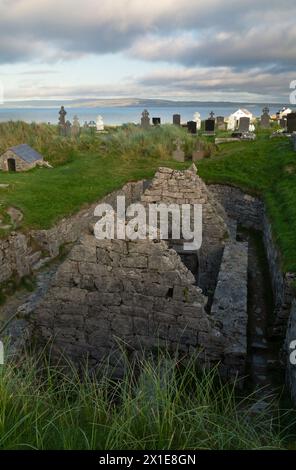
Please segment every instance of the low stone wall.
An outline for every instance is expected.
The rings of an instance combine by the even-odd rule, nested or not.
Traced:
[[[120,190],[111,193],[85,210],[83,210],[71,217],[63,219],[52,228],[47,230],[37,230],[26,233],[14,232],[5,239],[0,240],[0,284],[6,282],[13,276],[20,278],[30,274],[42,265],[42,260],[48,261],[57,257],[62,246],[76,242],[84,232],[88,230],[88,225],[92,220],[95,207],[98,203],[105,202],[115,206],[117,195],[125,195],[127,204],[136,202],[140,199],[145,187],[145,182],[141,181],[128,183]]]
[[[274,309],[272,321],[272,326],[269,335],[279,338],[283,341],[283,352],[284,356],[289,356],[288,341],[286,338],[296,339],[296,317],[295,297],[295,290],[296,274],[286,273],[282,270],[281,254],[273,239],[271,224],[268,219],[265,208],[264,203],[257,198],[244,194],[240,189],[223,185],[210,185],[209,188],[224,207],[229,217],[237,219],[238,223],[247,228],[251,228],[262,231],[263,240],[268,263],[272,286],[274,303]],[[295,368],[288,361],[287,372],[288,385],[293,399],[296,404],[296,377]]]
[[[237,242],[233,241],[226,244],[224,251],[220,270],[211,310],[211,315],[215,322],[215,326],[220,329],[225,338],[226,344],[225,348],[224,365],[227,369],[227,373],[231,376],[237,374],[243,376],[245,371],[247,352],[247,335],[248,313],[247,308],[248,286],[248,244],[244,242]]]
[[[215,197],[221,204],[229,217],[236,220],[238,224],[248,228],[252,228],[258,230],[262,230],[263,228],[262,222],[265,211],[264,203],[259,199],[245,193],[239,189],[231,186],[221,185],[209,185],[208,187]]]
[[[293,284],[296,278],[296,274],[286,273],[282,270],[282,265],[280,252],[274,241],[272,233],[272,228],[267,216],[264,203],[259,199],[255,197],[247,195],[239,189],[234,187],[223,185],[209,185],[209,188],[224,207],[229,217],[237,220],[238,223],[244,227],[261,231],[262,233],[265,250],[268,263],[273,291],[274,302],[275,308],[273,314],[273,325],[271,334],[284,339],[285,335],[293,297]]]

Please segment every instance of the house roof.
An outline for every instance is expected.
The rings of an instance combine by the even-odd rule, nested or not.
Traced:
[[[231,116],[241,115],[241,114],[245,115],[249,117],[252,117],[252,113],[246,109],[245,108],[241,108],[239,109],[235,112],[230,115]]]
[[[43,160],[43,158],[41,154],[40,154],[27,144],[23,144],[16,146],[12,147],[9,149],[19,157],[28,163],[32,163],[36,161]]]

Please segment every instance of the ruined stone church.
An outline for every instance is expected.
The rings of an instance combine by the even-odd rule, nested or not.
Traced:
[[[152,181],[138,199],[143,203],[203,204],[203,241],[200,251],[187,253],[182,250],[182,240],[98,240],[92,235],[93,223],[89,223],[90,229],[82,235],[58,270],[47,293],[30,318],[34,334],[42,344],[51,343],[52,356],[58,358],[62,354],[68,356],[79,366],[87,360],[92,370],[97,370],[108,362],[115,377],[124,374],[124,356],[133,359],[163,347],[182,356],[195,353],[198,363],[204,368],[218,363],[221,374],[231,379],[244,373],[247,348],[246,341],[247,309],[247,244],[236,241],[233,228],[224,209],[197,174],[194,164],[189,170],[179,171],[160,167]]]

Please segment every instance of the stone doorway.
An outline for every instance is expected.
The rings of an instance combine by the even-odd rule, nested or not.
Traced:
[[[8,171],[11,172],[16,172],[16,163],[15,159],[11,158],[10,157],[7,161],[8,167]]]

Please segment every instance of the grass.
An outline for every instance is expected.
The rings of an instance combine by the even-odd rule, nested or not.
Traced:
[[[82,381],[73,367],[66,376],[59,367],[45,365],[40,370],[40,361],[27,356],[18,365],[8,361],[0,370],[0,449],[64,449],[102,450],[195,449],[282,449],[293,446],[292,428],[295,424],[295,416],[291,417],[289,428],[284,429],[275,415],[275,404],[262,413],[252,414],[251,408],[255,400],[251,397],[236,401],[233,387],[218,384],[215,370],[196,374],[194,358],[180,371],[180,365],[163,353],[158,360],[147,359],[142,362],[137,380],[131,367],[123,380],[118,383],[106,378],[95,381],[86,373]]]
[[[170,146],[173,146],[172,142],[179,134],[179,130],[171,126],[166,132],[166,139],[162,145],[163,132],[158,129],[153,129],[145,135],[143,131],[133,132],[132,138],[128,137],[130,132],[129,128],[119,131],[113,135],[109,135],[102,137],[90,136],[89,144],[86,149],[80,141],[72,141],[71,158],[52,170],[46,169],[36,169],[23,173],[0,173],[0,183],[7,183],[11,185],[8,189],[0,189],[0,214],[4,212],[6,207],[13,206],[21,210],[24,214],[23,228],[49,228],[59,219],[77,212],[82,207],[99,199],[108,193],[119,188],[128,181],[146,178],[152,178],[158,166],[164,164],[178,168],[185,166],[170,160]],[[133,149],[132,156],[128,152],[129,147]],[[70,145],[66,138],[62,140]],[[159,154],[155,155],[156,146]],[[150,147],[153,141],[154,147]]]
[[[270,133],[260,131],[255,142],[243,142],[222,144],[216,152],[213,158],[204,160],[198,165],[200,175],[207,183],[220,183],[234,185],[262,198],[266,204],[268,215],[272,223],[274,239],[282,254],[282,266],[285,271],[296,272],[296,167],[296,155],[292,148],[292,143],[287,138],[279,138],[269,139]]]
[[[195,138],[187,134],[186,130],[175,126],[166,125],[145,131],[132,125],[127,125],[100,136],[85,132],[77,139],[60,138],[56,126],[19,123],[0,123],[0,149],[3,150],[11,145],[26,141],[42,153],[56,167],[52,170],[36,169],[23,174],[0,173],[0,183],[10,183],[9,189],[0,188],[0,218],[5,219],[5,209],[10,206],[20,209],[24,215],[22,229],[41,228],[48,228],[61,218],[73,214],[83,207],[99,199],[113,190],[118,189],[128,181],[151,178],[158,166],[164,165],[176,168],[185,168],[190,163],[180,164],[171,160],[175,139],[181,138],[186,155],[189,157],[194,147]],[[206,182],[232,184],[263,198],[266,204],[269,216],[272,222],[274,238],[282,253],[282,264],[285,271],[296,272],[296,157],[289,140],[282,138],[270,139],[270,131],[258,131],[258,139],[253,142],[240,142],[222,144],[216,150],[211,138],[202,138],[205,147],[212,153],[212,157],[198,163],[199,173]]]

